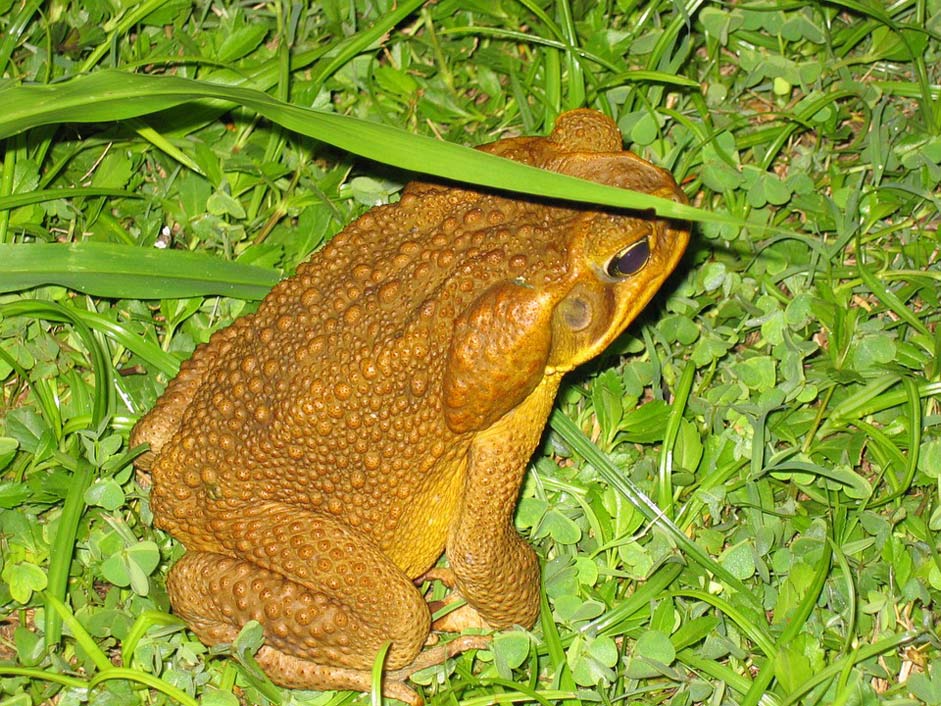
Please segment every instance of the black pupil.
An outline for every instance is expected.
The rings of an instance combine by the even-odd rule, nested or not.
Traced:
[[[649,258],[650,252],[648,240],[644,238],[631,246],[613,259],[608,266],[608,274],[612,276],[628,276],[637,272],[645,265]]]

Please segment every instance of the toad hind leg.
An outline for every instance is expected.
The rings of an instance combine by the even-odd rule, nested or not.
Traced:
[[[228,507],[209,523],[221,546],[210,551],[204,545],[190,551],[172,568],[167,584],[173,607],[207,645],[232,641],[244,623],[255,618],[263,625],[266,641],[256,658],[275,683],[292,688],[370,690],[372,660],[385,642],[392,642],[386,662],[389,671],[384,692],[413,704],[421,701],[401,680],[427,663],[418,655],[431,627],[428,606],[410,580],[364,535],[331,518],[273,502],[250,506]]]

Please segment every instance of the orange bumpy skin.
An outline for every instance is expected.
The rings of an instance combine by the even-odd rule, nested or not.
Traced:
[[[480,619],[493,628],[533,625],[538,613],[539,570],[535,554],[511,527],[519,486],[564,373],[602,351],[638,313],[677,264],[689,238],[686,225],[631,213],[602,211],[424,183],[411,183],[398,203],[374,209],[349,226],[268,295],[255,314],[243,318],[199,348],[132,434],[132,444],[151,444],[137,465],[153,474],[152,506],[157,525],[185,544],[187,555],[172,568],[167,584],[174,610],[209,644],[232,640],[245,622],[254,618],[264,625],[266,643],[257,658],[275,682],[289,687],[368,690],[373,659],[384,642],[391,641],[385,693],[417,704],[421,699],[403,683],[409,672],[464,647],[419,654],[430,630],[429,609],[413,584],[446,549],[457,587]],[[686,202],[670,174],[621,149],[621,133],[610,119],[592,110],[562,114],[550,136],[501,140],[481,149],[531,165]]]

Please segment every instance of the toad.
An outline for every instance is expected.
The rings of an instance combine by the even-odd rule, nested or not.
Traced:
[[[429,607],[415,584],[446,551],[453,587],[482,625],[495,629],[534,625],[539,609],[540,563],[512,524],[520,484],[564,374],[602,351],[642,309],[679,261],[689,236],[688,226],[646,214],[594,208],[417,181],[407,186],[396,204],[378,207],[358,219],[272,290],[255,313],[238,320],[200,346],[132,434],[131,444],[150,444],[137,466],[151,473],[154,522],[184,544],[187,552],[172,568],[166,582],[173,609],[207,645],[230,642],[249,619],[262,623],[266,642],[255,658],[275,683],[294,688],[369,690],[373,658],[388,640],[384,693],[413,704],[422,701],[403,681],[416,670],[482,642],[472,636],[423,651],[431,626]],[[593,110],[563,113],[549,136],[503,139],[480,149],[541,168],[685,202],[686,198],[669,173],[624,150],[616,123]]]

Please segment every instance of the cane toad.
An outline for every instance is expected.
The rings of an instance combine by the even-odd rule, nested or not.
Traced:
[[[511,525],[519,487],[564,373],[601,352],[640,311],[677,264],[688,240],[688,227],[646,214],[611,211],[428,183],[411,183],[396,204],[374,209],[349,226],[268,295],[255,313],[240,319],[199,347],[131,437],[151,447],[137,465],[153,474],[152,507],[156,523],[184,544],[188,553],[171,569],[167,585],[174,609],[206,644],[229,642],[251,618],[263,624],[266,641],[256,658],[275,683],[290,687],[368,690],[373,659],[384,642],[391,641],[385,692],[408,702],[421,701],[403,682],[412,671],[464,648],[419,654],[430,632],[429,608],[414,584],[446,550],[457,591],[489,627],[532,626],[539,610],[539,568],[535,554]],[[550,136],[507,139],[482,147],[484,151],[554,171],[686,202],[670,174],[623,149],[618,126],[600,113],[580,109],[560,116]]]

